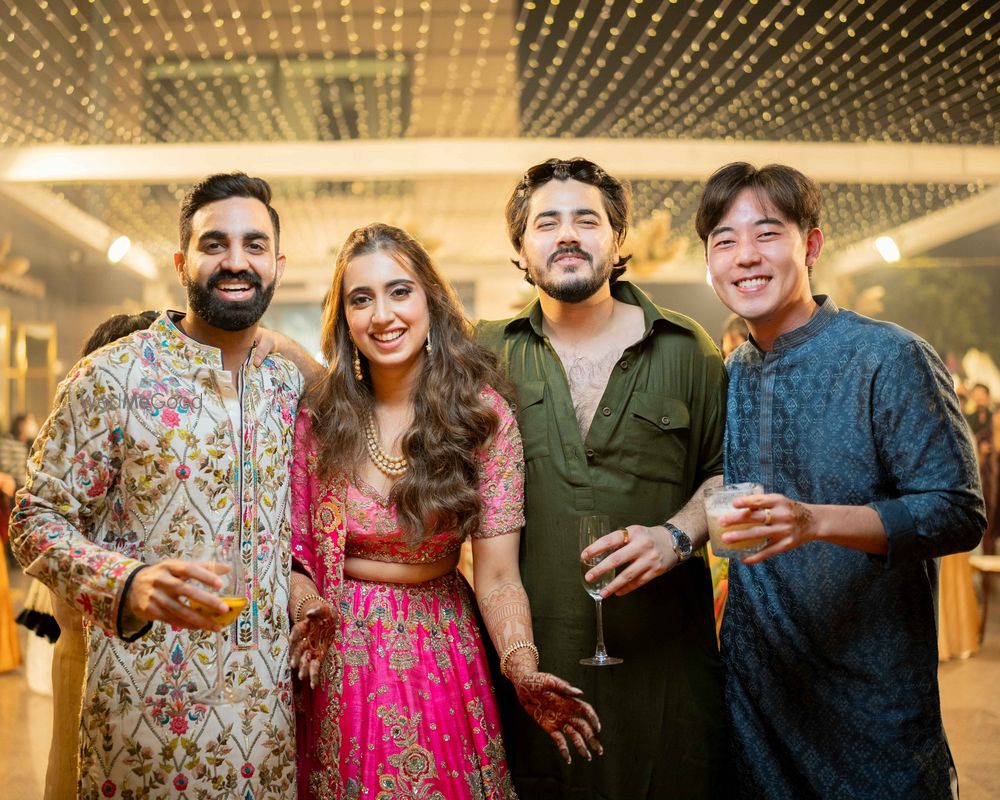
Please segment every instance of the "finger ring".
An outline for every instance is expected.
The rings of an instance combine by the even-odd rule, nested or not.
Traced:
[[[768,527],[771,523],[772,517],[772,513],[771,508],[765,508],[765,514],[764,525]]]
[[[629,541],[629,533],[627,529],[623,529],[623,539],[622,546],[628,545]]]

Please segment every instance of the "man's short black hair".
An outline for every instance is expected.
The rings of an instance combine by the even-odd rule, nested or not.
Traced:
[[[186,253],[192,234],[192,220],[195,213],[201,208],[211,203],[235,197],[243,197],[257,199],[266,206],[274,229],[274,242],[275,254],[279,253],[280,226],[278,213],[270,206],[272,194],[269,184],[264,179],[251,177],[242,172],[213,174],[197,184],[186,194],[181,206],[179,226],[181,251]]]
[[[740,193],[746,189],[751,190],[763,207],[771,206],[800,228],[803,234],[819,226],[822,197],[817,184],[798,170],[784,165],[772,164],[759,168],[745,162],[733,162],[718,169],[706,182],[696,214],[695,225],[698,235],[706,246],[708,238]]]

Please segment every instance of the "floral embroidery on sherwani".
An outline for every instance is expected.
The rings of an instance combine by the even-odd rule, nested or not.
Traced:
[[[128,336],[80,361],[60,387],[53,411],[36,444],[14,518],[16,552],[26,569],[83,612],[89,621],[87,680],[82,711],[80,796],[87,798],[289,798],[295,791],[295,748],[290,670],[287,663],[289,552],[288,472],[301,377],[288,361],[271,355],[259,369],[247,361],[235,383],[216,349],[188,339],[165,314],[150,329]],[[142,628],[119,609],[126,582],[138,566],[189,554],[196,545],[223,537],[237,538],[247,580],[248,607],[224,633],[226,674],[249,692],[246,701],[212,708],[194,701],[193,694],[206,688],[214,678],[215,639],[212,633],[174,629],[160,622]]]

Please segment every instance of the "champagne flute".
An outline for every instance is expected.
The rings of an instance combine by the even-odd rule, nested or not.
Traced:
[[[211,567],[223,581],[223,586],[213,590],[228,607],[228,611],[218,614],[196,601],[190,601],[191,607],[207,615],[220,626],[232,625],[247,605],[246,588],[240,552],[234,538],[221,537],[210,551]],[[221,629],[215,633],[215,678],[214,685],[196,695],[194,699],[199,702],[211,705],[220,705],[238,702],[246,698],[246,691],[235,686],[227,686],[225,679],[225,658],[223,654],[225,638]]]
[[[606,553],[597,557],[585,560],[580,557],[582,582],[586,592],[595,600],[596,607],[597,642],[594,656],[579,660],[582,665],[600,666],[613,665],[623,663],[621,658],[608,656],[603,638],[602,601],[600,591],[614,579],[615,570],[610,570],[593,582],[588,582],[585,574],[611,553]],[[609,518],[604,515],[594,515],[581,518],[579,532],[579,553],[610,532]]]

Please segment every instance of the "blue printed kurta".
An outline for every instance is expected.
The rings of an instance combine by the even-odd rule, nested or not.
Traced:
[[[53,411],[36,443],[12,524],[14,551],[26,570],[82,613],[89,624],[86,682],[80,724],[80,798],[94,798],[242,798],[285,800],[295,792],[295,754],[291,681],[287,655],[290,548],[289,466],[301,376],[285,358],[268,357],[260,369],[246,362],[238,385],[223,366],[220,351],[187,338],[165,314],[147,330],[135,333],[81,360],[60,387]],[[122,615],[122,597],[129,579],[139,566],[190,554],[202,542],[231,536],[239,540],[249,604],[224,634],[226,672],[249,693],[245,702],[211,707],[193,700],[214,681],[215,634],[174,628],[159,622],[142,628]]]
[[[726,699],[731,720],[737,783],[742,797],[799,800],[948,798],[951,760],[940,717],[934,602],[937,557],[976,546],[985,524],[975,455],[945,367],[927,343],[899,327],[838,309],[830,298],[817,297],[822,306],[807,324],[781,337],[766,354],[749,341],[731,356],[725,451],[727,482],[753,481],[804,503],[870,505],[879,514],[888,535],[888,555],[880,557],[816,541],[750,567],[731,560],[729,597],[721,635],[727,674]]]

